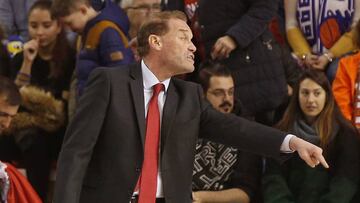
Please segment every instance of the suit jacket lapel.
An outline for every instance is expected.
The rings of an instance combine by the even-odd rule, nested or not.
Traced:
[[[144,95],[143,80],[141,70],[141,65],[138,63],[137,65],[133,65],[130,69],[130,75],[133,79],[130,83],[130,87],[133,101],[136,113],[138,127],[140,132],[141,139],[142,145],[144,148],[145,138],[145,114],[144,99]]]
[[[171,128],[172,130],[172,125],[174,120],[177,108],[178,102],[178,97],[179,97],[174,84],[173,79],[171,79],[168,90],[167,91],[166,100],[164,105],[162,118],[161,137],[161,154],[164,148],[165,147],[163,147],[167,139],[169,139],[170,133]]]

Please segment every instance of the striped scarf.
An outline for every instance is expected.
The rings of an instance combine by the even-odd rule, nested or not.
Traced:
[[[297,0],[297,19],[300,27],[305,38],[306,38],[314,53],[322,53],[333,46],[336,41],[346,32],[350,30],[355,8],[354,1],[356,0],[309,0],[305,1],[301,0]]]

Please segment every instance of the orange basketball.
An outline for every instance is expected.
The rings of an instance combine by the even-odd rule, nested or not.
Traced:
[[[329,18],[320,25],[320,34],[319,32],[320,39],[323,45],[328,49],[332,47],[335,43],[341,36],[340,28],[339,27],[338,23],[335,18]]]

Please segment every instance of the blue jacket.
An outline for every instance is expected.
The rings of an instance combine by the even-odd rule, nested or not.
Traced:
[[[78,56],[77,65],[77,92],[79,97],[82,93],[89,75],[93,69],[101,66],[112,67],[124,64],[128,64],[134,61],[133,55],[131,50],[127,43],[129,38],[128,36],[129,24],[128,18],[125,12],[116,4],[107,0],[104,7],[96,17],[87,22],[84,29],[83,36],[82,34],[83,45]],[[99,35],[93,34],[100,31],[95,29],[98,24],[105,21],[115,23],[116,27],[122,31],[123,36],[120,35],[119,31],[110,26],[102,30]],[[89,40],[93,42],[94,46],[90,47],[87,45]]]

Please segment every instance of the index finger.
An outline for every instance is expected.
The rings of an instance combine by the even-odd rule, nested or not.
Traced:
[[[329,168],[329,166],[326,161],[322,154],[318,155],[320,154],[315,154],[315,159],[319,161],[325,168]]]

